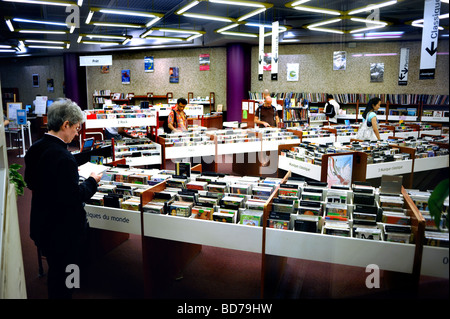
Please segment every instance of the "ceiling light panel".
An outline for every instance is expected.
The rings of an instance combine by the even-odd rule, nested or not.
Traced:
[[[2,0],[6,2],[22,3],[27,4],[43,5],[62,6],[66,7],[69,6],[77,4],[75,2],[65,1],[41,0]]]
[[[182,7],[176,12],[176,14],[191,18],[195,18],[214,21],[229,22],[243,21],[264,12],[268,9],[273,7],[273,4],[269,3],[252,1],[226,0],[205,0],[203,1],[193,1]],[[204,14],[205,10],[198,12],[204,7],[197,7],[202,2],[208,2],[207,12],[213,14]],[[222,6],[227,6],[227,13],[229,13],[227,18],[213,13],[220,13],[224,11]],[[245,10],[246,9],[250,10],[242,15],[241,10]],[[193,8],[197,10],[190,10]],[[236,8],[232,10],[229,8]],[[241,14],[239,17],[238,14]]]
[[[363,13],[369,12],[375,9],[381,8],[389,6],[394,5],[397,3],[397,0],[391,0],[389,1],[384,1],[379,3],[375,3],[367,5],[367,6],[356,9],[351,10],[346,14],[351,15]]]
[[[105,8],[91,7],[89,14],[86,20],[86,24],[101,25],[98,23],[106,23],[109,25],[103,24],[101,26],[109,26],[113,27],[127,25],[124,27],[135,28],[142,28],[149,27],[155,24],[164,17],[164,14],[152,12],[140,11]],[[101,21],[91,22],[96,17],[96,13],[102,15],[107,18]]]

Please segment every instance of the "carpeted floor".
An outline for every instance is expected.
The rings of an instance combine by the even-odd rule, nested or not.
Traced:
[[[449,298],[449,280],[427,277],[421,278],[417,295],[404,285],[405,276],[381,271],[381,287],[376,289],[368,289],[365,284],[367,274],[364,268],[346,266],[289,258],[279,282],[273,291],[272,298],[284,299],[373,298]],[[260,254],[203,246],[201,252],[184,270],[181,278],[171,281],[159,297],[164,299],[260,299],[261,259]],[[93,259],[85,274],[83,272],[82,286],[74,295],[74,299],[145,299],[140,236],[130,235],[129,239],[108,253]],[[18,210],[28,299],[47,299],[46,276],[38,277],[38,260],[36,247],[29,237],[29,218],[31,193],[27,188],[24,195],[18,198]],[[7,152],[9,164],[16,163],[23,164],[23,158],[17,156],[20,151],[12,150]],[[232,164],[221,164],[219,172],[230,173]],[[46,272],[45,259],[43,265]],[[23,174],[23,168],[19,171]]]

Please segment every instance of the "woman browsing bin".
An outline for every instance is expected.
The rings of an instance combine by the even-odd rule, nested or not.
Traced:
[[[375,140],[373,139],[381,140],[378,128],[378,120],[376,115],[379,108],[381,104],[381,99],[377,97],[370,99],[362,115],[363,121],[359,127],[357,135],[357,139],[368,140]]]

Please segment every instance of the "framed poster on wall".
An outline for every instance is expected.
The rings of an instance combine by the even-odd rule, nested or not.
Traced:
[[[39,74],[32,74],[32,86],[35,87],[39,87]]]

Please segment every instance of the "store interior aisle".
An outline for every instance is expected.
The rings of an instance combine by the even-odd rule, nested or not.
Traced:
[[[410,289],[404,285],[406,276],[381,271],[381,287],[376,289],[368,289],[365,284],[367,274],[364,268],[340,265],[288,258],[283,274],[274,292],[270,297],[284,299],[365,298],[407,298],[411,297],[430,298],[449,298],[449,280],[422,276],[417,296]],[[160,298],[169,299],[256,299],[260,297],[260,254],[203,246],[198,256],[186,267],[181,278],[175,279],[167,286],[165,291],[161,291]],[[77,299],[145,299],[140,236],[130,235],[129,239],[105,255],[93,258],[86,272],[81,288],[73,296]],[[47,299],[46,276],[39,277],[37,251],[33,241],[29,237],[29,216],[31,201],[31,191],[25,189],[24,195],[18,198],[18,210],[28,299]],[[23,158],[17,157],[18,151],[8,151],[8,163],[25,164]],[[221,164],[220,172],[230,173],[231,164]],[[45,258],[43,265],[46,272]],[[19,172],[23,174],[24,167]]]

